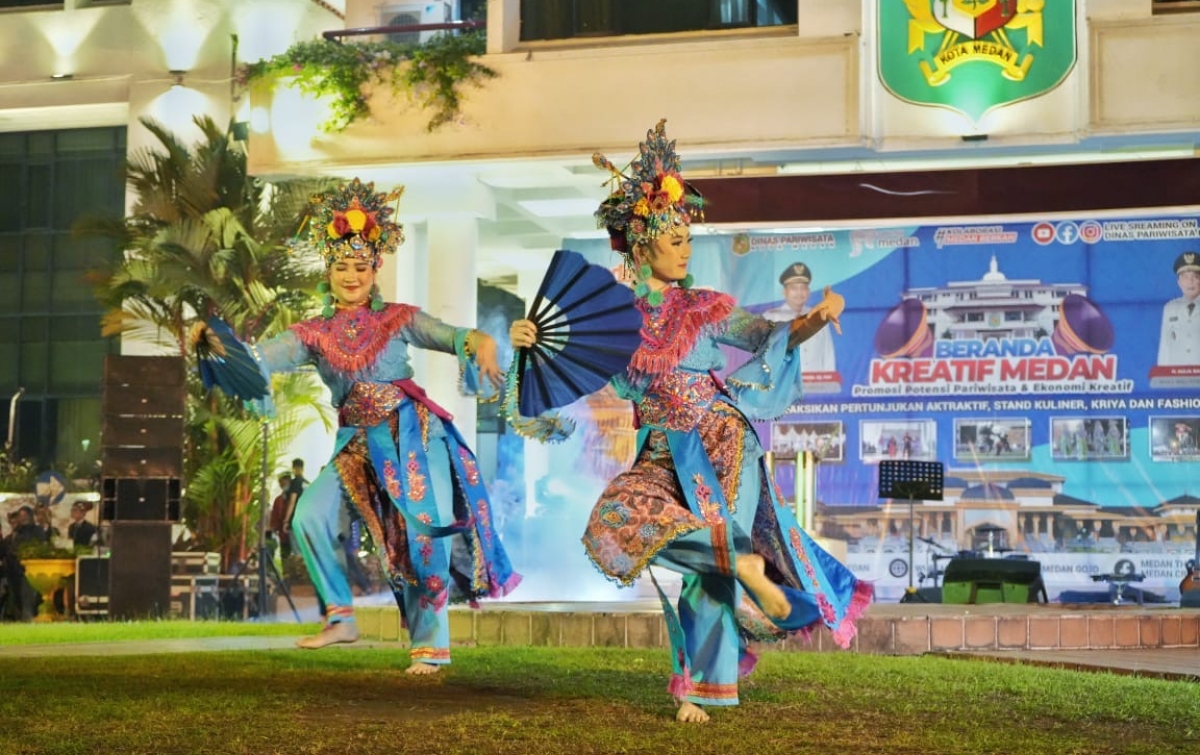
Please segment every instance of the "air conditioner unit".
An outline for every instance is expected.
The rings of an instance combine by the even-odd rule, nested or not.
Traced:
[[[457,17],[457,0],[431,0],[427,2],[412,2],[388,3],[377,7],[379,27],[445,23],[452,21]],[[392,42],[402,44],[411,44],[424,43],[442,31],[437,30],[414,32],[400,32],[387,34],[387,39]]]

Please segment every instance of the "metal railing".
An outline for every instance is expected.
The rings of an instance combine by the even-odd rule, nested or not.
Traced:
[[[480,20],[456,21],[426,24],[419,24],[356,28],[352,29],[330,30],[323,32],[323,37],[327,40],[341,43],[345,37],[354,37],[435,31],[468,31],[486,27],[486,21]]]

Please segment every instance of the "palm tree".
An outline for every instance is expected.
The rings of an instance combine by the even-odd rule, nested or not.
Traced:
[[[248,176],[246,154],[228,130],[206,116],[194,119],[203,136],[195,145],[186,144],[149,118],[141,121],[159,143],[131,155],[125,172],[136,199],[128,217],[88,219],[75,227],[78,234],[111,238],[123,252],[89,276],[97,295],[106,308],[101,333],[163,346],[190,359],[186,332],[195,319],[221,316],[242,340],[253,341],[281,332],[313,310],[315,285],[321,277],[319,261],[292,252],[285,243],[302,221],[309,196],[328,182],[302,181],[269,184]],[[182,515],[200,547],[223,552],[227,562],[245,555],[248,530],[258,521],[262,479],[262,423],[242,402],[206,389],[191,369],[184,446],[186,488]],[[321,387],[312,373],[278,376],[271,385],[276,411],[270,422],[268,462],[273,463],[305,427],[316,421],[332,425]]]

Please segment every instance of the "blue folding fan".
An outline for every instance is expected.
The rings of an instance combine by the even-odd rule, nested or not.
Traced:
[[[554,255],[526,317],[538,327],[538,340],[533,346],[519,349],[516,356],[518,404],[521,416],[533,417],[548,409],[562,407],[602,387],[614,376],[624,371],[641,342],[642,315],[634,305],[635,295],[631,289],[617,281],[609,270],[602,266],[588,263],[581,254],[559,249]]]
[[[216,335],[224,349],[224,355],[217,353],[207,339],[202,339],[196,347],[200,375],[205,388],[219,387],[229,396],[249,401],[268,397],[270,392],[266,377],[247,347],[235,336],[231,328],[223,321],[216,317],[210,317],[206,323],[210,331]]]

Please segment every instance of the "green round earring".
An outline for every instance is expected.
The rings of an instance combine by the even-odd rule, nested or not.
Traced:
[[[648,284],[649,279],[653,276],[653,269],[646,263],[642,263],[636,267],[636,279],[638,282],[634,289],[635,296],[646,299],[652,304],[656,303],[652,300],[653,294]]]
[[[323,306],[321,314],[326,320],[331,318],[335,315],[334,299],[331,293],[331,286],[328,280],[322,280],[316,285],[316,290],[321,296],[321,301]]]

